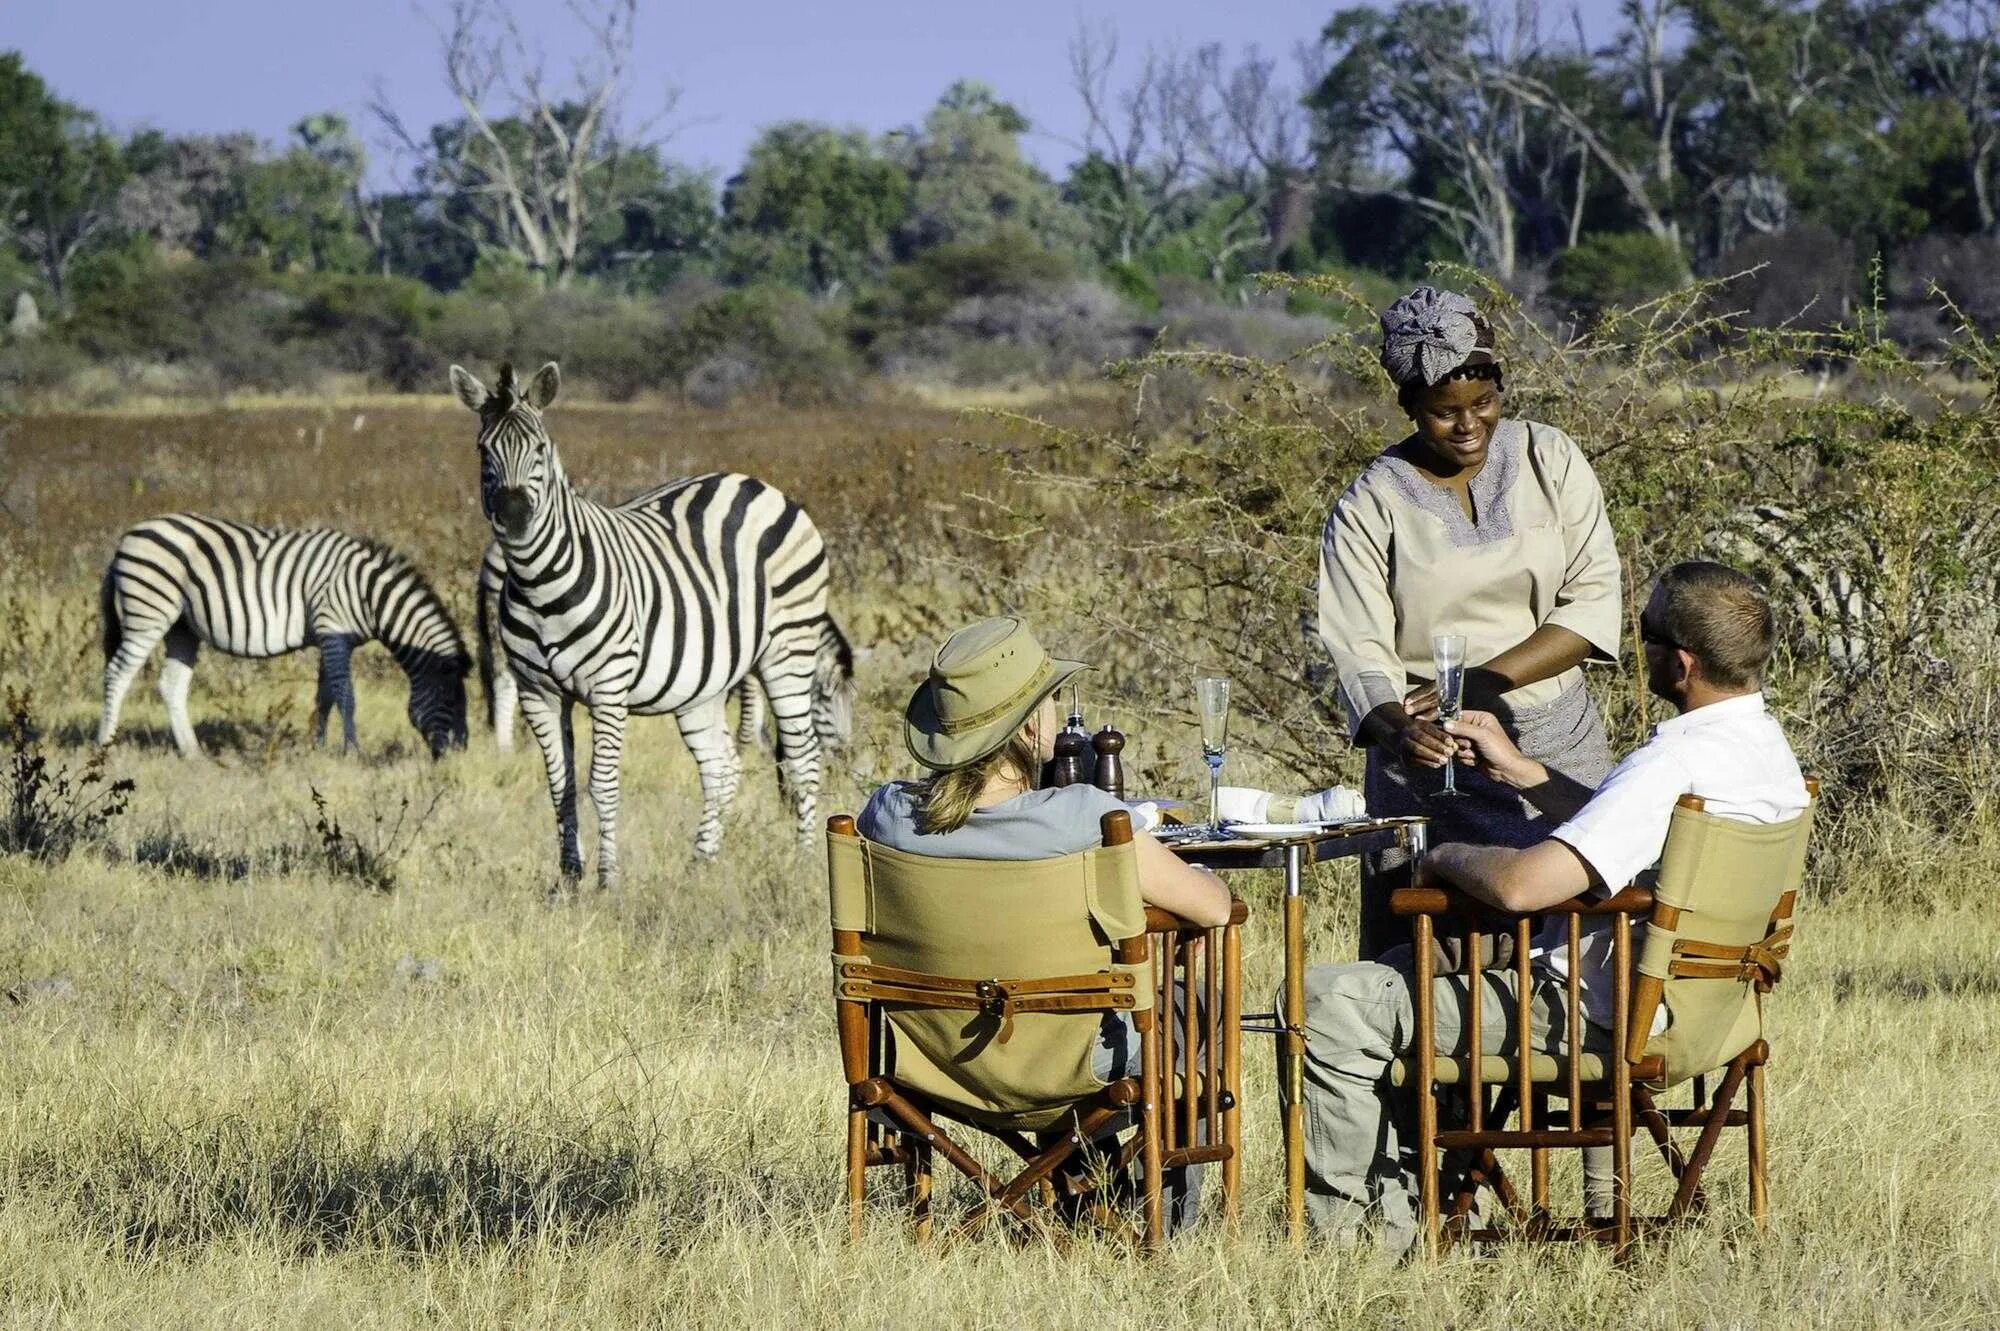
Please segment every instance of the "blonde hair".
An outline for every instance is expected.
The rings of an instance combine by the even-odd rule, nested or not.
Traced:
[[[921,834],[934,835],[957,831],[966,824],[988,782],[1011,767],[1034,787],[1040,766],[1035,749],[1019,731],[994,751],[963,765],[931,774],[919,784],[916,803],[917,824]]]

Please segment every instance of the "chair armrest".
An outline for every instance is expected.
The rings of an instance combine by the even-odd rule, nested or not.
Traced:
[[[1450,888],[1422,887],[1397,889],[1390,894],[1390,910],[1398,916],[1446,916],[1465,915],[1498,919],[1515,918],[1511,914]],[[1559,915],[1609,916],[1616,915],[1644,916],[1651,912],[1654,894],[1648,889],[1629,885],[1607,899],[1582,895],[1530,913],[1534,916]]]
[[[1162,908],[1149,905],[1145,907],[1146,933],[1205,933],[1209,927],[1198,925]],[[1228,925],[1239,926],[1247,920],[1248,910],[1246,903],[1241,899],[1232,895]]]

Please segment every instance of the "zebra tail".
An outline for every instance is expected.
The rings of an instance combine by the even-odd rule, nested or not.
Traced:
[[[102,623],[102,642],[105,659],[108,663],[116,654],[122,644],[122,626],[118,612],[114,575],[115,564],[107,567],[100,586],[100,607]]]
[[[819,638],[816,657],[813,713],[815,727],[823,743],[831,745],[844,743],[851,737],[857,692],[854,676],[852,647],[829,613],[819,619]]]

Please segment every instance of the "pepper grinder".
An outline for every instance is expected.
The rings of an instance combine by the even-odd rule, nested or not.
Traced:
[[[1126,742],[1126,736],[1107,723],[1090,741],[1095,755],[1095,766],[1091,781],[1096,787],[1122,800],[1125,796],[1121,754]]]
[[[1073,687],[1071,710],[1065,727],[1054,739],[1054,756],[1049,766],[1048,786],[1060,788],[1083,782],[1087,778],[1085,756],[1090,750],[1090,737],[1084,726],[1079,693]]]

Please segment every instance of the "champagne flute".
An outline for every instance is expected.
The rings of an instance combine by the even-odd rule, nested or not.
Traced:
[[[1219,837],[1223,830],[1217,807],[1220,775],[1226,751],[1230,682],[1226,677],[1205,676],[1197,678],[1196,687],[1203,751],[1209,772],[1209,831]]]
[[[1456,720],[1461,713],[1466,641],[1462,634],[1438,633],[1433,635],[1433,661],[1439,696],[1439,717],[1441,722]],[[1457,754],[1454,740],[1454,750],[1444,769],[1444,779],[1441,794],[1452,796],[1460,795],[1456,783]]]

